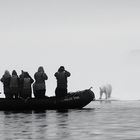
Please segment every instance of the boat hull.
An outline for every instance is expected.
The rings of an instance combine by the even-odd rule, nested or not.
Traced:
[[[85,90],[76,92],[70,93],[66,96],[62,98],[56,98],[55,96],[51,97],[47,97],[42,99],[30,98],[25,100],[23,99],[8,99],[0,98],[0,110],[42,110],[59,109],[71,109],[82,108],[91,102],[95,97],[93,92],[89,89]]]

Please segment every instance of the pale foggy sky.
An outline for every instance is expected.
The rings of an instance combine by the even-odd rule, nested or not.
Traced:
[[[54,91],[56,86],[56,81],[54,74],[60,65],[64,65],[72,74],[69,80],[69,85],[68,87],[69,91],[83,90],[92,86],[97,98],[99,97],[98,91],[99,93],[98,87],[103,84],[108,83],[112,84],[113,88],[112,97],[120,99],[140,99],[140,63],[140,1],[138,0],[62,0],[0,0],[0,51],[1,49],[0,62],[1,65],[0,72],[1,77],[5,69],[11,70],[16,69],[19,75],[22,69],[29,72],[32,76],[40,65],[44,66],[44,68],[49,78],[46,83],[47,89],[47,95],[54,95]],[[2,83],[0,89],[2,92]]]

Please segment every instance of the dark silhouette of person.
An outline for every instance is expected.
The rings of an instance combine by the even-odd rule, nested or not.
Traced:
[[[67,78],[71,75],[70,72],[66,71],[64,67],[65,66],[60,66],[60,67],[56,73],[53,75],[56,77],[57,81],[57,86],[55,92],[56,97],[62,97],[67,95]]]
[[[3,84],[3,87],[5,98],[10,99],[11,98],[10,87],[10,82],[11,76],[9,71],[7,70],[5,70],[4,74],[1,79],[0,79]]]
[[[22,83],[22,88],[21,86],[22,91],[22,95],[21,93],[20,97],[25,99],[33,97],[32,96],[32,89],[31,85],[34,81],[31,76],[30,76],[28,72],[23,72],[20,80],[20,83]]]
[[[10,81],[10,90],[12,97],[12,98],[16,98],[17,99],[19,95],[19,78],[16,71],[14,70],[13,69],[12,74]]]
[[[33,89],[35,98],[44,98],[45,96],[46,89],[45,80],[49,79],[48,78],[47,74],[44,72],[44,69],[41,65],[38,69],[38,71],[34,74],[35,82],[33,85]]]

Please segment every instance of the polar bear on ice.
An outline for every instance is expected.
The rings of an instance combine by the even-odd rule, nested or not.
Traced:
[[[100,87],[99,86],[100,92],[100,98],[98,99],[102,99],[103,92],[105,95],[105,99],[107,99],[111,97],[112,87],[110,84],[105,84],[107,85],[104,85]]]

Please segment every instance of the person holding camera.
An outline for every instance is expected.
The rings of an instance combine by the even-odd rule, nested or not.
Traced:
[[[44,69],[41,65],[38,69],[38,70],[34,75],[35,83],[33,85],[33,89],[35,98],[44,98],[45,96],[46,89],[45,80],[49,79],[48,78],[47,74],[44,72]]]
[[[57,81],[57,86],[55,92],[56,97],[63,97],[67,95],[67,78],[70,77],[71,73],[70,75],[70,72],[66,71],[64,67],[65,66],[60,66],[60,67],[56,73],[53,75],[56,77]]]

